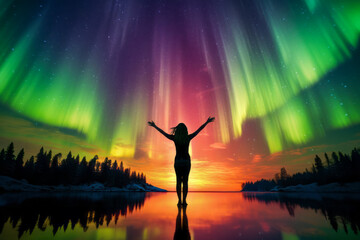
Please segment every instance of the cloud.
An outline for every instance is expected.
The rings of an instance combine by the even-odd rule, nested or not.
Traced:
[[[226,145],[220,142],[217,142],[210,145],[211,148],[220,149],[226,149],[227,148]]]
[[[148,156],[147,152],[139,148],[136,148],[135,151],[134,155],[134,159],[148,158]]]
[[[259,154],[255,154],[252,161],[254,163],[258,163],[259,162],[263,159],[263,155]]]

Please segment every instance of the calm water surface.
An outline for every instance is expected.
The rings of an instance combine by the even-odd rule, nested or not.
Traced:
[[[311,194],[243,193],[221,193],[191,192],[188,196],[188,208],[179,210],[176,205],[177,201],[176,192],[167,193],[87,193],[71,194],[67,193],[49,194],[0,194],[0,239],[106,239],[227,239],[356,239],[360,239],[358,233],[360,226],[360,196],[352,194],[325,195]]]

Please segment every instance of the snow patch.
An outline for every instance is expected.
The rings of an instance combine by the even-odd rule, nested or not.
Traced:
[[[30,184],[25,180],[20,180],[14,179],[10,177],[4,176],[0,176],[0,192],[36,192],[49,191],[60,192],[64,191],[89,192],[166,192],[166,190],[159,188],[153,186],[149,184],[141,184],[133,183],[129,184],[123,188],[113,187],[108,187],[104,186],[104,184],[96,182],[91,184],[77,185],[70,185],[66,186],[62,185],[53,186],[37,185]]]
[[[275,192],[308,192],[335,193],[333,192],[340,193],[355,193],[360,192],[360,182],[355,182],[351,183],[347,183],[343,184],[337,183],[332,183],[324,185],[319,185],[316,183],[309,184],[305,185],[300,184],[295,186],[281,187],[277,186],[270,190],[270,191]]]

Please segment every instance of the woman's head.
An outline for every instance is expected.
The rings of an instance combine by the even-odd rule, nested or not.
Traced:
[[[183,123],[179,123],[177,126],[172,128],[172,134],[174,134],[174,136],[175,142],[184,143],[186,143],[188,140],[188,133],[186,125]]]

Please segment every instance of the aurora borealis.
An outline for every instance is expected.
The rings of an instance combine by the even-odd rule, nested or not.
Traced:
[[[190,190],[239,190],[241,182],[270,177],[284,165],[291,172],[303,170],[308,167],[314,155],[326,151],[348,150],[360,144],[360,51],[359,47],[360,25],[360,1],[324,1],[320,0],[288,1],[141,1],[56,1],[29,1],[5,0],[0,2],[0,141],[3,148],[12,140],[16,146],[24,146],[28,154],[35,152],[42,146],[64,153],[70,150],[88,156],[97,155],[125,161],[125,165],[145,173],[150,183],[170,190],[174,189],[175,175],[173,169],[175,149],[172,143],[148,127],[146,123],[150,119],[167,132],[179,122],[185,122],[190,132],[194,131],[210,116],[215,116],[215,123],[207,127],[191,144],[192,166],[189,183]]]

